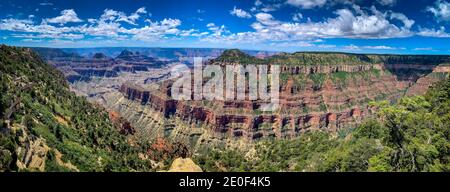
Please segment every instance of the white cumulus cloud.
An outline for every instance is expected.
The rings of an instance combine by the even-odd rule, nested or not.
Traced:
[[[230,14],[241,18],[251,18],[252,16],[252,15],[245,11],[241,9],[236,9],[238,8],[234,7],[233,10],[230,11]]]
[[[287,2],[286,3],[291,5],[305,9],[309,9],[317,7],[321,7],[326,4],[327,0],[287,0]]]
[[[447,2],[442,0],[437,0],[439,1],[436,1],[434,6],[432,7],[427,7],[427,9],[426,10],[434,14],[435,17],[440,21],[450,21],[450,3]]]
[[[208,32],[201,32],[197,30],[187,29],[179,29],[182,20],[168,18],[158,21],[145,20],[145,24],[140,26],[136,23],[138,19],[148,15],[144,7],[143,7],[128,15],[123,12],[110,9],[105,9],[103,13],[98,19],[90,18],[85,23],[68,27],[62,24],[70,22],[82,22],[72,9],[65,10],[60,13],[63,15],[53,18],[45,19],[40,23],[34,23],[32,18],[26,19],[16,19],[10,18],[0,20],[0,30],[7,31],[18,32],[14,36],[15,38],[38,39],[48,39],[53,42],[63,42],[75,40],[81,42],[87,36],[92,36],[95,38],[112,38],[116,41],[127,40],[134,40],[149,41],[166,39],[170,36],[195,36],[200,37],[209,34]],[[122,25],[124,22],[129,24],[136,25],[132,27]],[[60,24],[58,25],[51,25],[53,24]]]
[[[45,19],[46,22],[50,23],[63,24],[71,22],[80,22],[84,21],[79,18],[78,17],[76,12],[72,9],[67,9],[62,11],[61,10],[61,15],[56,17],[52,18]]]
[[[390,14],[390,18],[393,19],[398,19],[396,20],[402,21],[406,28],[408,28],[408,29],[412,27],[413,24],[414,26],[415,21],[411,19],[408,18],[408,17],[401,13],[397,13],[393,12]]]
[[[450,34],[446,32],[446,31],[445,27],[441,26],[440,29],[437,30],[433,29],[421,28],[417,34],[418,35],[428,37],[434,37],[445,38],[449,38],[450,36]]]
[[[141,15],[148,13],[147,12],[145,8],[146,7],[142,7],[138,9],[135,12],[130,15],[127,15],[123,12],[110,9],[105,9],[103,14],[100,17],[99,22],[107,22],[112,21],[121,22],[125,22],[134,25],[136,25],[136,21],[141,17]]]
[[[209,35],[203,39],[204,41],[215,42],[238,43],[269,43],[286,46],[293,45],[303,46],[313,44],[315,40],[321,39],[332,38],[372,39],[400,38],[413,36],[415,33],[411,31],[411,27],[415,22],[403,14],[390,11],[381,12],[374,7],[363,10],[356,6],[351,9],[340,9],[334,12],[336,16],[325,19],[320,22],[313,22],[308,19],[306,21],[294,20],[286,22],[277,19],[271,14],[262,12],[255,14],[256,22],[251,24],[253,31],[230,33],[226,35],[216,36]],[[375,46],[373,47],[365,47],[365,49],[390,49],[390,47]],[[295,43],[282,43],[291,41]],[[347,47],[351,49],[356,47]]]

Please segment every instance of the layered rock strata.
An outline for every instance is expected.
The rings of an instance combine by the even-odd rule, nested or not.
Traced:
[[[202,123],[209,125],[213,132],[226,137],[255,139],[272,137],[277,138],[293,138],[304,132],[319,129],[335,132],[342,128],[353,126],[361,122],[371,111],[368,105],[369,101],[386,99],[393,101],[408,92],[422,92],[415,89],[426,90],[431,83],[443,77],[435,76],[438,71],[445,74],[449,71],[447,67],[435,68],[433,73],[419,77],[408,77],[414,80],[399,80],[396,75],[391,73],[390,70],[398,72],[412,67],[403,65],[360,67],[347,69],[356,73],[380,68],[376,75],[372,74],[366,77],[356,76],[345,81],[334,81],[330,78],[325,80],[318,90],[312,81],[307,78],[302,86],[290,79],[280,87],[280,98],[281,110],[270,113],[258,112],[259,101],[177,101],[170,98],[170,82],[162,83],[158,90],[148,90],[128,82],[121,86],[120,91],[126,98],[140,102],[146,106],[158,111],[166,118],[175,116],[186,122],[195,124]],[[309,70],[304,71],[300,70],[300,74],[309,74]],[[428,71],[419,67],[419,71]],[[346,69],[342,66],[339,70]]]

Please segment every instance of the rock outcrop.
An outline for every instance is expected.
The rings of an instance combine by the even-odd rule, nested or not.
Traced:
[[[203,172],[201,168],[192,161],[192,159],[188,158],[178,158],[174,160],[168,172]]]
[[[115,127],[119,128],[119,133],[123,134],[124,135],[132,135],[137,131],[133,128],[135,127],[132,127],[130,122],[121,116],[120,115],[120,114],[114,111],[110,111],[109,113],[109,117],[112,122],[115,126]]]
[[[19,169],[26,170],[44,171],[45,169],[45,164],[49,148],[43,139],[39,138],[39,139],[25,141],[25,145],[26,146],[17,148],[16,152],[20,158],[20,159],[17,160],[16,164]]]
[[[119,91],[125,94],[128,99],[133,100],[139,101],[143,103],[147,103],[149,100],[150,95],[150,91],[144,90],[145,89],[141,87],[130,82],[127,82],[120,87]]]
[[[59,49],[55,49],[35,48],[47,62],[56,67],[63,72],[69,82],[73,83],[79,81],[86,81],[91,80],[92,77],[117,77],[120,72],[129,72],[133,73],[141,71],[147,71],[151,68],[160,67],[169,63],[166,61],[161,61],[137,52],[133,52],[125,50],[116,58],[109,57],[102,53],[96,53],[91,57],[84,57],[74,53],[68,53]]]

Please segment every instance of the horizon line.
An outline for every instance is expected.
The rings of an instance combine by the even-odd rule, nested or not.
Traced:
[[[113,48],[122,48],[125,50],[128,48],[135,48],[158,49],[214,49],[229,50],[252,51],[256,51],[274,53],[278,54],[285,53],[291,54],[298,53],[332,53],[343,54],[366,55],[401,55],[406,56],[410,55],[417,56],[450,56],[450,54],[426,54],[422,53],[418,54],[408,53],[381,53],[359,52],[355,52],[333,51],[277,51],[273,50],[255,49],[228,48],[210,47],[160,47],[156,46],[154,47],[148,46],[150,47],[142,46],[115,46],[83,47],[62,47],[40,46],[24,46],[10,45],[2,43],[0,45],[12,46],[16,47],[29,48],[38,48],[61,49],[90,49]]]

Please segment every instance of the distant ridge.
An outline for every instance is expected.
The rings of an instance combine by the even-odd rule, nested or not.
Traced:
[[[97,59],[108,59],[108,58],[105,54],[101,53],[95,53],[92,58]]]
[[[61,57],[70,58],[81,58],[81,56],[80,55],[76,53],[72,53],[66,52],[61,49],[55,48],[45,48],[33,47],[31,49],[39,54],[44,59],[63,58]]]
[[[212,61],[213,62],[226,62],[244,64],[271,64],[294,65],[331,65],[354,64],[422,64],[435,65],[450,62],[450,55],[394,55],[360,54],[350,53],[328,52],[305,52],[285,53],[281,53],[264,58],[258,58],[247,54],[237,49],[231,49],[223,52],[222,55]]]

